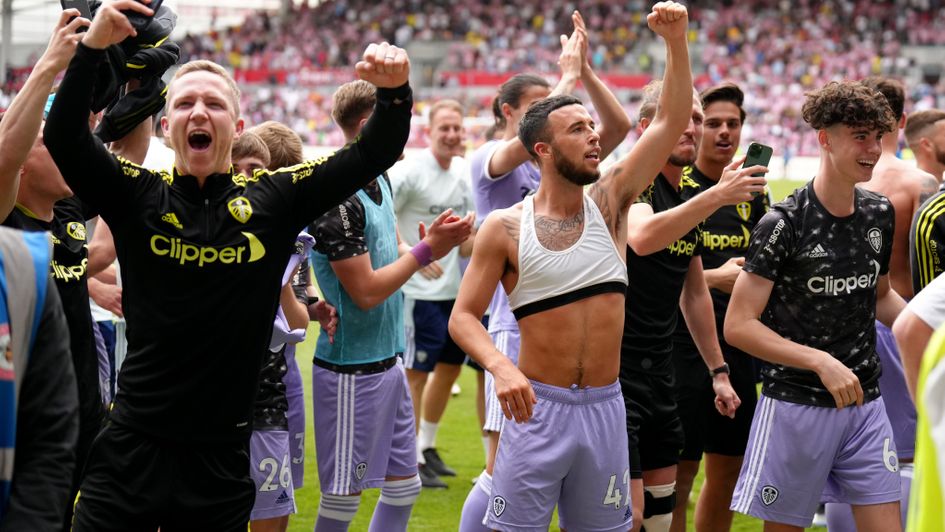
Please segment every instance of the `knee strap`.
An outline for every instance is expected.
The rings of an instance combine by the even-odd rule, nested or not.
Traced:
[[[381,489],[380,502],[392,506],[412,506],[417,499],[421,491],[422,485],[418,475],[408,479],[392,481],[385,481]]]
[[[671,484],[644,487],[644,519],[657,515],[666,514],[671,514],[676,504],[675,482]]]

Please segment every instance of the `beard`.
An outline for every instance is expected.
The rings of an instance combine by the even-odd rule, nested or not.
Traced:
[[[692,155],[684,155],[673,153],[669,156],[668,162],[670,165],[678,167],[686,167],[692,165],[696,160],[696,153],[694,149]]]
[[[552,146],[552,152],[556,171],[567,180],[572,183],[581,186],[585,186],[595,183],[600,177],[600,172],[596,169],[592,171],[582,170],[575,164],[568,160],[562,153]]]
[[[945,150],[941,151],[937,148],[939,147],[933,145],[934,152],[935,158],[938,163],[942,165],[945,165]]]

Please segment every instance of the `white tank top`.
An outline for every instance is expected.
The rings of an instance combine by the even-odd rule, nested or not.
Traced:
[[[625,294],[628,281],[627,268],[619,252],[596,204],[585,193],[584,198],[584,212],[585,218],[583,232],[576,243],[567,249],[559,251],[547,250],[538,240],[534,226],[534,196],[527,196],[523,202],[518,252],[519,272],[517,284],[509,295],[510,306],[517,319],[599,294],[612,292]]]

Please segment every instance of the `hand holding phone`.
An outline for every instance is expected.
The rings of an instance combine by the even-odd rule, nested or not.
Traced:
[[[81,17],[85,18],[91,21],[93,17],[87,0],[60,0],[63,10],[76,9],[79,11]],[[75,32],[79,33],[87,31],[87,26],[82,26]],[[73,17],[70,22],[74,19]]]
[[[762,144],[753,142],[749,145],[743,167],[746,168],[757,165],[767,167],[773,154],[773,148]],[[752,177],[765,177],[765,172],[751,174]],[[757,197],[761,193],[753,192],[751,197]]]
[[[767,167],[773,154],[773,148],[759,143],[751,143],[748,148],[743,168],[747,168],[753,166],[763,166]],[[751,175],[754,177],[763,177],[765,173],[756,173]]]

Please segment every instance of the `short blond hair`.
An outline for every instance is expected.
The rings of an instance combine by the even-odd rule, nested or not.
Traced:
[[[304,161],[302,140],[298,134],[286,125],[275,121],[266,121],[250,129],[254,133],[265,143],[268,148],[270,156],[270,162],[267,167],[270,171],[299,164]]]
[[[342,85],[333,93],[331,114],[333,119],[347,136],[351,136],[356,133],[360,120],[372,112],[376,101],[376,87],[370,83],[363,80],[356,80]]]
[[[234,140],[231,151],[231,157],[233,161],[251,157],[258,158],[267,169],[270,164],[270,152],[265,142],[256,134],[250,131],[244,131],[241,135]]]
[[[231,92],[231,101],[236,118],[240,116],[240,101],[241,93],[235,81],[226,69],[219,65],[209,60],[195,60],[184,64],[176,71],[171,82],[168,87],[167,103],[170,104],[170,96],[173,89],[174,82],[185,75],[195,72],[208,72],[214,74],[223,78]]]
[[[428,118],[428,123],[432,126],[435,117],[440,111],[447,110],[456,111],[462,118],[464,114],[464,108],[458,101],[451,99],[444,99],[436,102],[430,107]]]

